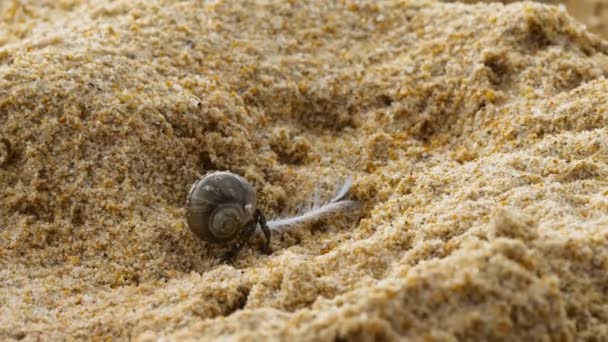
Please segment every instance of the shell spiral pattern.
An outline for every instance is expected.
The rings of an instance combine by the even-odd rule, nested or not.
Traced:
[[[215,243],[227,243],[235,239],[244,230],[246,226],[254,221],[254,214],[256,210],[256,196],[252,187],[244,178],[229,172],[220,171],[209,174],[198,181],[192,186],[188,197],[187,208],[187,222],[190,229],[200,238],[205,241]]]

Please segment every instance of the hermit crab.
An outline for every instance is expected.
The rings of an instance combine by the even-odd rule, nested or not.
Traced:
[[[231,249],[221,257],[225,261],[236,255],[244,246],[259,226],[264,234],[265,240],[264,251],[270,253],[270,245],[271,231],[281,232],[324,217],[339,212],[355,208],[359,204],[355,201],[345,199],[352,182],[350,177],[339,187],[331,200],[319,206],[317,196],[313,203],[295,216],[274,219],[267,222],[261,210],[257,208],[255,191],[248,181],[242,177],[229,171],[217,171],[208,174],[193,184],[188,196],[186,217],[188,226],[195,235],[206,242],[224,245],[232,245]]]

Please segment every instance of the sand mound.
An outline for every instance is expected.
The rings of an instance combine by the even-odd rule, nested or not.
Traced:
[[[3,2],[0,10],[0,139],[0,222],[0,339],[89,339],[211,339],[216,337],[349,340],[412,338],[461,339],[581,339],[608,335],[608,161],[608,45],[558,7],[530,3],[468,4],[427,1],[340,2],[232,1],[30,1]],[[292,210],[309,198],[316,185],[329,192],[339,177],[354,175],[353,197],[364,203],[361,212],[272,238],[273,255],[260,253],[261,239],[254,240],[230,265],[220,265],[216,257],[223,249],[200,241],[185,227],[184,204],[190,185],[207,170],[231,169],[255,184],[261,208],[271,217]]]

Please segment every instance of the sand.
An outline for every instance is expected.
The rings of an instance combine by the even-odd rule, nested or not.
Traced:
[[[570,16],[566,8],[529,2],[500,4],[423,1],[141,1],[13,0],[0,3],[0,138],[0,250],[0,340],[237,340],[397,340],[606,340],[608,333],[608,55],[607,30],[599,18],[607,15],[601,1],[571,1],[568,6],[587,26]],[[318,187],[326,196],[340,178],[354,176],[351,198],[361,201],[362,209],[271,238],[273,254],[263,254],[259,235],[230,263],[222,265],[217,258],[225,248],[198,241],[185,224],[185,199],[191,184],[210,170],[232,170],[254,183],[260,207],[269,218],[295,211]]]

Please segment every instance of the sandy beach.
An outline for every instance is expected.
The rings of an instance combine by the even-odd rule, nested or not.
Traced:
[[[606,341],[608,334],[608,79],[608,4],[603,0],[488,3],[481,1],[384,0],[380,1],[243,1],[9,0],[0,2],[0,340],[260,341],[264,340],[351,341],[561,340]],[[350,198],[360,202],[360,208],[272,237],[271,254],[262,253],[263,237],[258,233],[232,261],[222,264],[218,257],[227,248],[200,241],[185,224],[186,198],[193,182],[212,170],[229,170],[246,178],[255,188],[259,207],[269,219],[294,212],[318,190],[327,199],[340,179],[353,176]]]

